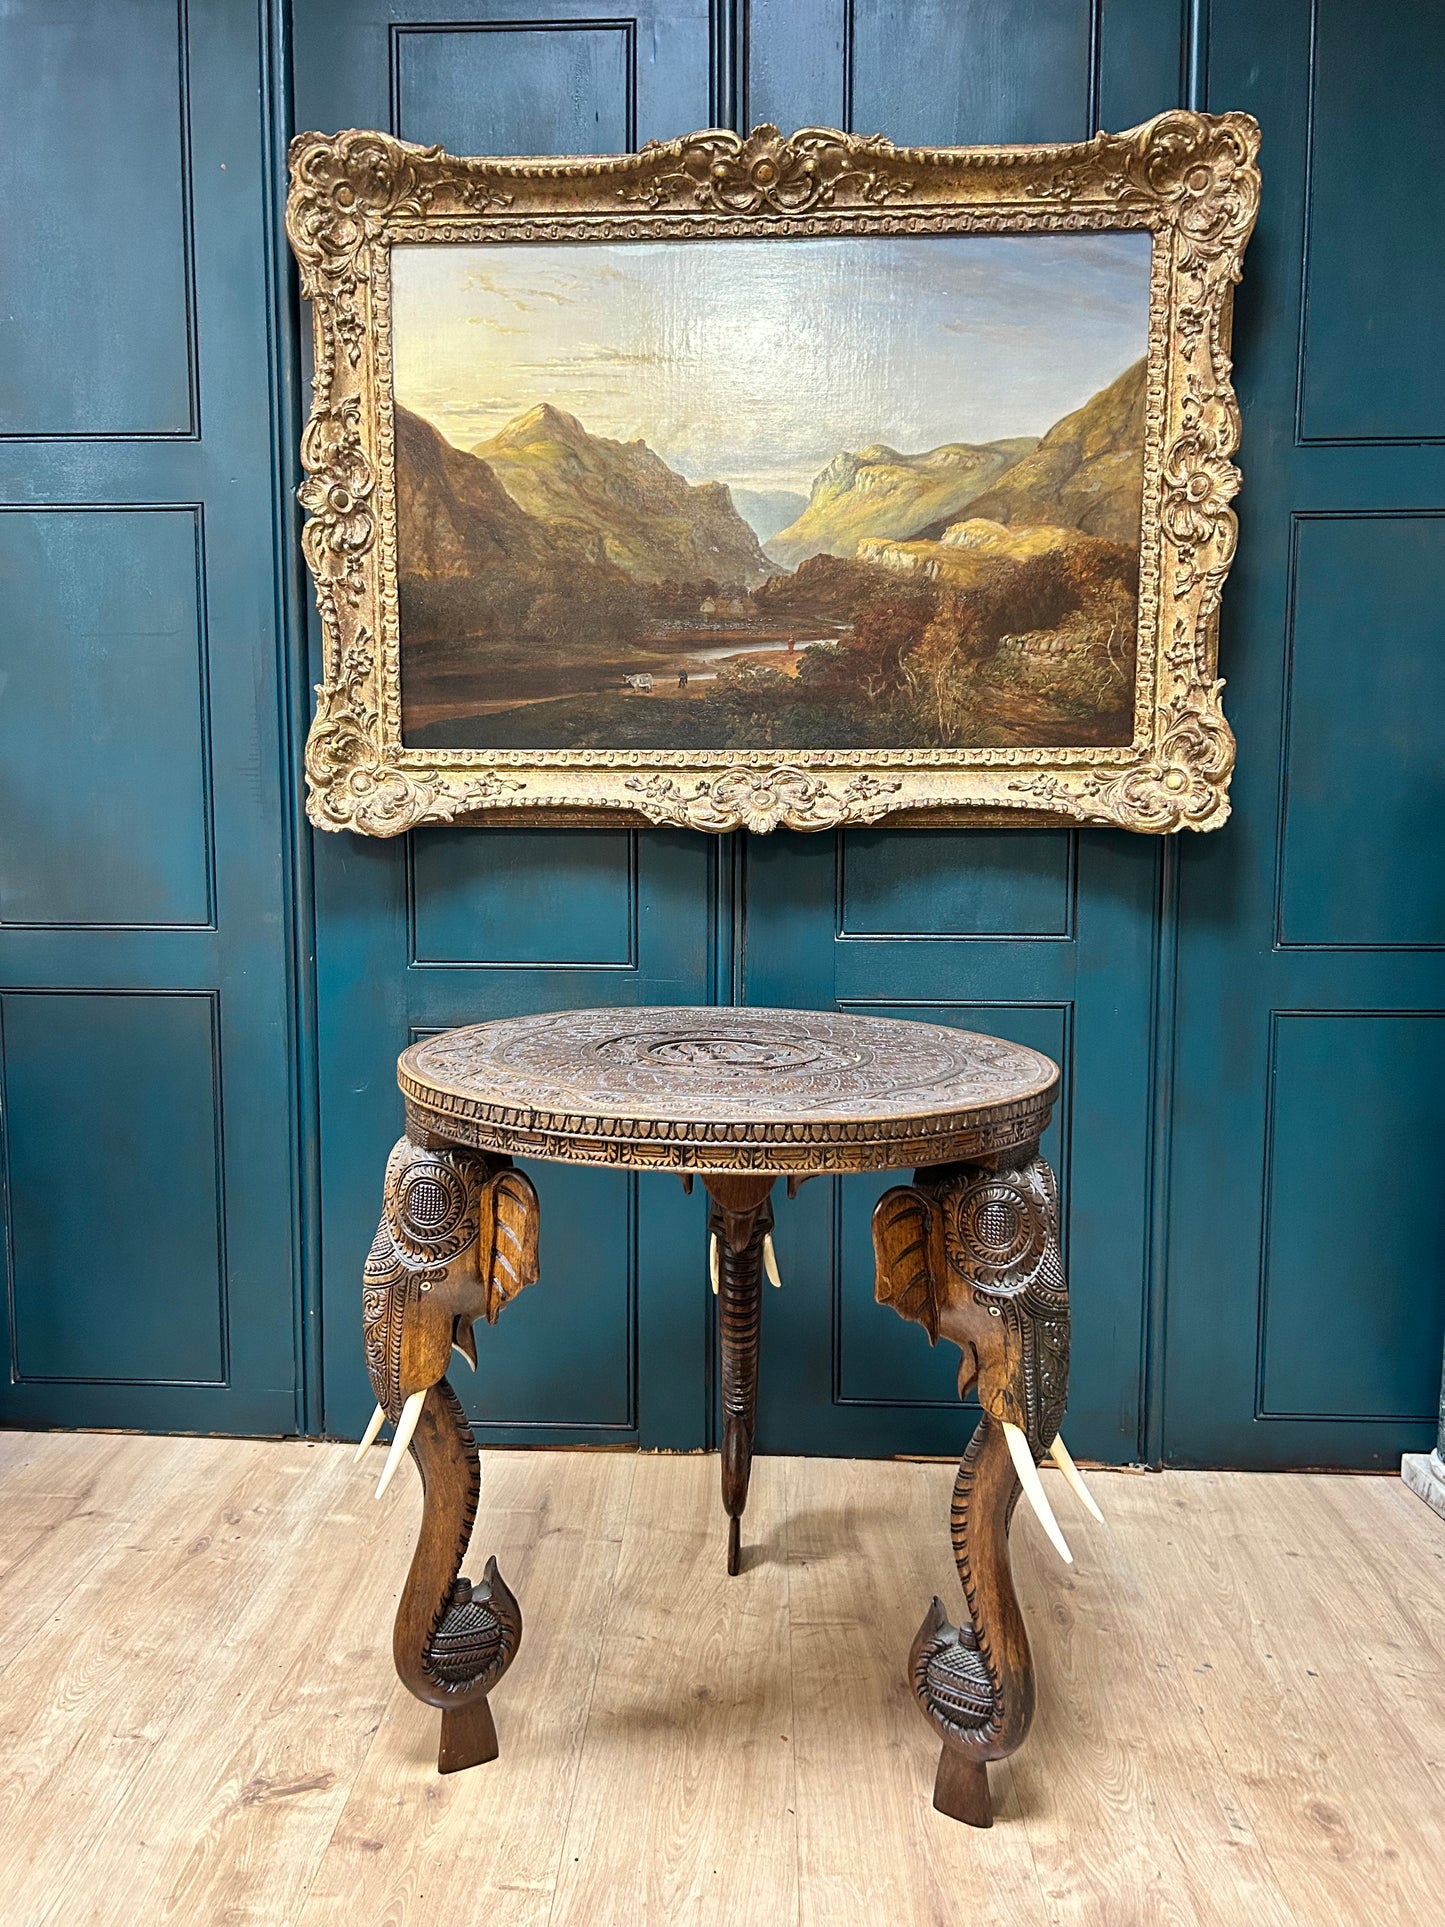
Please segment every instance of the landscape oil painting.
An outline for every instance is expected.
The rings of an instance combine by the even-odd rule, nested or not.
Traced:
[[[1135,232],[859,236],[394,247],[391,257],[392,364],[402,743],[432,750],[886,749],[1128,745],[1134,729],[1152,236]]]
[[[312,318],[312,389],[301,445],[302,548],[315,586],[322,670],[306,747],[307,809],[316,827],[394,838],[424,823],[672,824],[711,833],[866,824],[1104,824],[1154,834],[1222,825],[1236,752],[1217,671],[1221,598],[1237,544],[1239,412],[1230,378],[1233,298],[1259,202],[1258,127],[1248,115],[1173,109],[1130,131],[1054,146],[932,148],[824,128],[707,129],[610,156],[458,157],[367,129],[295,136],[285,221]]]

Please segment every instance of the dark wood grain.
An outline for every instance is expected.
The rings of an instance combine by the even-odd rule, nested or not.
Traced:
[[[476,1364],[473,1320],[489,1321],[538,1274],[537,1195],[507,1153],[701,1174],[709,1195],[710,1260],[718,1297],[723,1499],[729,1522],[727,1572],[737,1575],[756,1427],[764,1245],[774,1225],[773,1183],[822,1173],[897,1166],[921,1144],[942,1152],[881,1198],[874,1219],[878,1298],[961,1349],[960,1393],[977,1381],[985,1415],[962,1459],[953,1504],[953,1545],[968,1604],[967,1624],[954,1626],[936,1599],[911,1650],[909,1672],[923,1711],[944,1741],[934,1805],[974,1826],[991,1823],[986,1766],[1022,1743],[1033,1711],[1033,1671],[1008,1564],[1008,1527],[1020,1489],[1004,1426],[1019,1426],[1036,1458],[1055,1439],[1067,1386],[1068,1320],[1053,1174],[1037,1154],[1059,1079],[1055,1064],[1034,1050],[942,1026],[824,1012],[677,1008],[567,1012],[503,1021],[427,1038],[399,1059],[409,1129],[388,1163],[384,1216],[368,1262],[364,1296],[367,1362],[380,1404],[395,1423],[424,1394],[411,1451],[424,1480],[424,1520],[395,1627],[396,1669],[413,1694],[444,1711],[439,1767],[447,1772],[497,1756],[487,1693],[514,1658],[523,1630],[519,1606],[490,1560],[480,1588],[461,1576],[480,1489],[477,1446],[444,1372],[454,1346]]]
[[[481,1490],[478,1451],[464,1411],[445,1374],[453,1348],[475,1363],[474,1320],[495,1323],[503,1306],[538,1275],[538,1205],[531,1182],[504,1160],[401,1139],[388,1160],[383,1215],[367,1262],[363,1290],[364,1340],[368,1369],[378,1402],[393,1423],[399,1423],[409,1400],[423,1398],[409,1450],[422,1478],[424,1516],[395,1621],[393,1647],[398,1676],[417,1698],[444,1711],[438,1768],[446,1772],[496,1757],[497,1741],[485,1696],[515,1658],[522,1635],[521,1609],[490,1558],[479,1587],[462,1575]]]
[[[729,1522],[727,1565],[730,1576],[739,1573],[741,1555],[741,1520],[746,1504],[755,1434],[764,1241],[773,1228],[772,1177],[709,1175],[705,1180],[710,1196],[709,1237],[716,1240],[722,1434],[722,1491]]]
[[[1004,1430],[1016,1426],[1036,1463],[1057,1437],[1066,1401],[1069,1348],[1068,1299],[1058,1240],[1057,1190],[1049,1167],[1031,1145],[1007,1156],[916,1173],[914,1185],[885,1192],[873,1214],[878,1299],[924,1327],[932,1344],[945,1337],[961,1351],[960,1397],[976,1386],[983,1413],[960,1463],[952,1502],[952,1542],[969,1615],[962,1626],[953,1624],[935,1597],[911,1649],[909,1673],[920,1707],[944,1743],[934,1794],[938,1809],[975,1826],[992,1824],[985,1763],[1014,1753],[1027,1735],[1036,1702],[1028,1637],[1012,1580],[1007,1536],[1021,1488]]]
[[[1046,1125],[1058,1083],[1057,1067],[1041,1053],[1000,1039],[939,1024],[832,1012],[754,1008],[656,1007],[557,1012],[484,1024],[425,1038],[401,1054],[397,1075],[413,1128],[453,1144],[569,1162],[737,1174],[842,1172],[940,1164],[1035,1140]]]

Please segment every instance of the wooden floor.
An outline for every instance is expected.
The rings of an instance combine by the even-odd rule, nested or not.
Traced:
[[[980,1834],[936,1815],[928,1804],[937,1749],[903,1683],[904,1657],[933,1590],[958,1601],[945,1534],[951,1471],[944,1466],[762,1459],[755,1469],[741,1576],[726,1579],[717,1459],[553,1453],[489,1453],[476,1549],[495,1552],[528,1617],[522,1653],[493,1700],[503,1753],[498,1763],[443,1780],[434,1774],[435,1717],[400,1690],[390,1669],[390,1620],[420,1506],[410,1473],[377,1505],[348,1448],[304,1444],[0,1433],[0,1919],[7,1923],[262,1923],[270,1927],[731,1923],[959,1927],[983,1923],[1421,1924],[1438,1920],[1445,1875],[1445,1525],[1395,1480],[1299,1476],[1092,1474],[1111,1527],[1096,1527],[1048,1480],[1078,1563],[1062,1568],[1022,1510],[1015,1523],[1016,1569],[1036,1640],[1040,1711],[1025,1751],[995,1773],[996,1827]]]

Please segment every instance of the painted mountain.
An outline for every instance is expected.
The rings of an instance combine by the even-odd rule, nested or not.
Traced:
[[[1137,548],[1140,534],[1146,364],[1141,360],[1072,415],[1066,416],[992,485],[969,498],[966,517],[942,517],[897,541],[869,535],[855,544],[855,557],[902,575],[968,584],[994,559],[1005,555],[1019,562],[1048,553],[1087,552],[1091,540]]]
[[[905,537],[929,522],[951,520],[1037,446],[1034,438],[1024,437],[981,445],[948,444],[919,455],[904,455],[882,444],[837,455],[815,478],[808,503],[798,518],[768,541],[766,550],[777,561],[792,569],[814,554],[852,557],[862,537]]]
[[[1137,545],[1140,538],[1142,474],[1146,402],[1146,364],[1141,358],[1078,410],[1059,421],[1039,443],[968,504],[969,515],[1007,524],[1040,523],[1072,528],[1120,543]]]
[[[1145,389],[1140,361],[1044,434],[902,454],[883,444],[835,456],[816,477],[806,500],[787,491],[732,492],[720,482],[689,483],[644,442],[593,436],[573,413],[543,402],[465,453],[414,412],[395,410],[404,741],[439,748],[884,748],[1127,743],[1132,733]]]
[[[749,588],[777,572],[721,483],[689,484],[640,441],[625,444],[589,435],[574,416],[545,404],[529,411],[470,454],[456,448],[423,418],[398,405],[395,410],[399,598],[403,655],[404,736],[555,695],[569,680],[564,664],[595,681],[598,662],[646,675],[654,659],[636,645],[660,622],[696,614],[704,603],[742,606]]]
[[[405,676],[412,678],[407,700],[419,694],[427,677],[448,670],[475,683],[481,644],[509,655],[562,639],[580,601],[596,611],[598,621],[636,619],[631,586],[621,570],[597,560],[586,545],[532,517],[513,500],[488,464],[455,448],[425,420],[399,406],[395,410],[399,601]]]
[[[394,412],[401,574],[427,580],[469,580],[499,566],[550,572],[561,562],[582,560],[582,550],[573,549],[517,505],[488,464],[458,450],[425,420],[398,405]]]
[[[624,443],[590,435],[575,416],[544,403],[509,423],[498,435],[473,447],[515,503],[593,561],[613,564],[637,582],[710,581],[724,590],[750,588],[774,571],[751,528],[737,513],[726,485],[712,482],[692,486],[672,470],[641,440]]]

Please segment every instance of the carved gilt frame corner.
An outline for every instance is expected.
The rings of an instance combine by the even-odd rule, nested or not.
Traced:
[[[362,130],[294,139],[286,226],[313,312],[314,386],[302,444],[305,555],[313,577],[324,642],[324,674],[306,750],[309,816],[319,828],[391,836],[421,823],[543,814],[557,821],[645,820],[715,831],[911,820],[1075,821],[1149,832],[1215,828],[1225,820],[1235,749],[1216,678],[1217,610],[1236,542],[1238,412],[1230,378],[1231,298],[1259,202],[1258,125],[1249,116],[1172,110],[1129,132],[1063,146],[963,149],[908,148],[827,130],[704,132],[612,159],[466,160]],[[1155,236],[1148,331],[1147,415],[1134,739],[1126,748],[937,750],[441,751],[403,748],[390,367],[390,246],[395,242],[1026,232],[1133,228]]]

